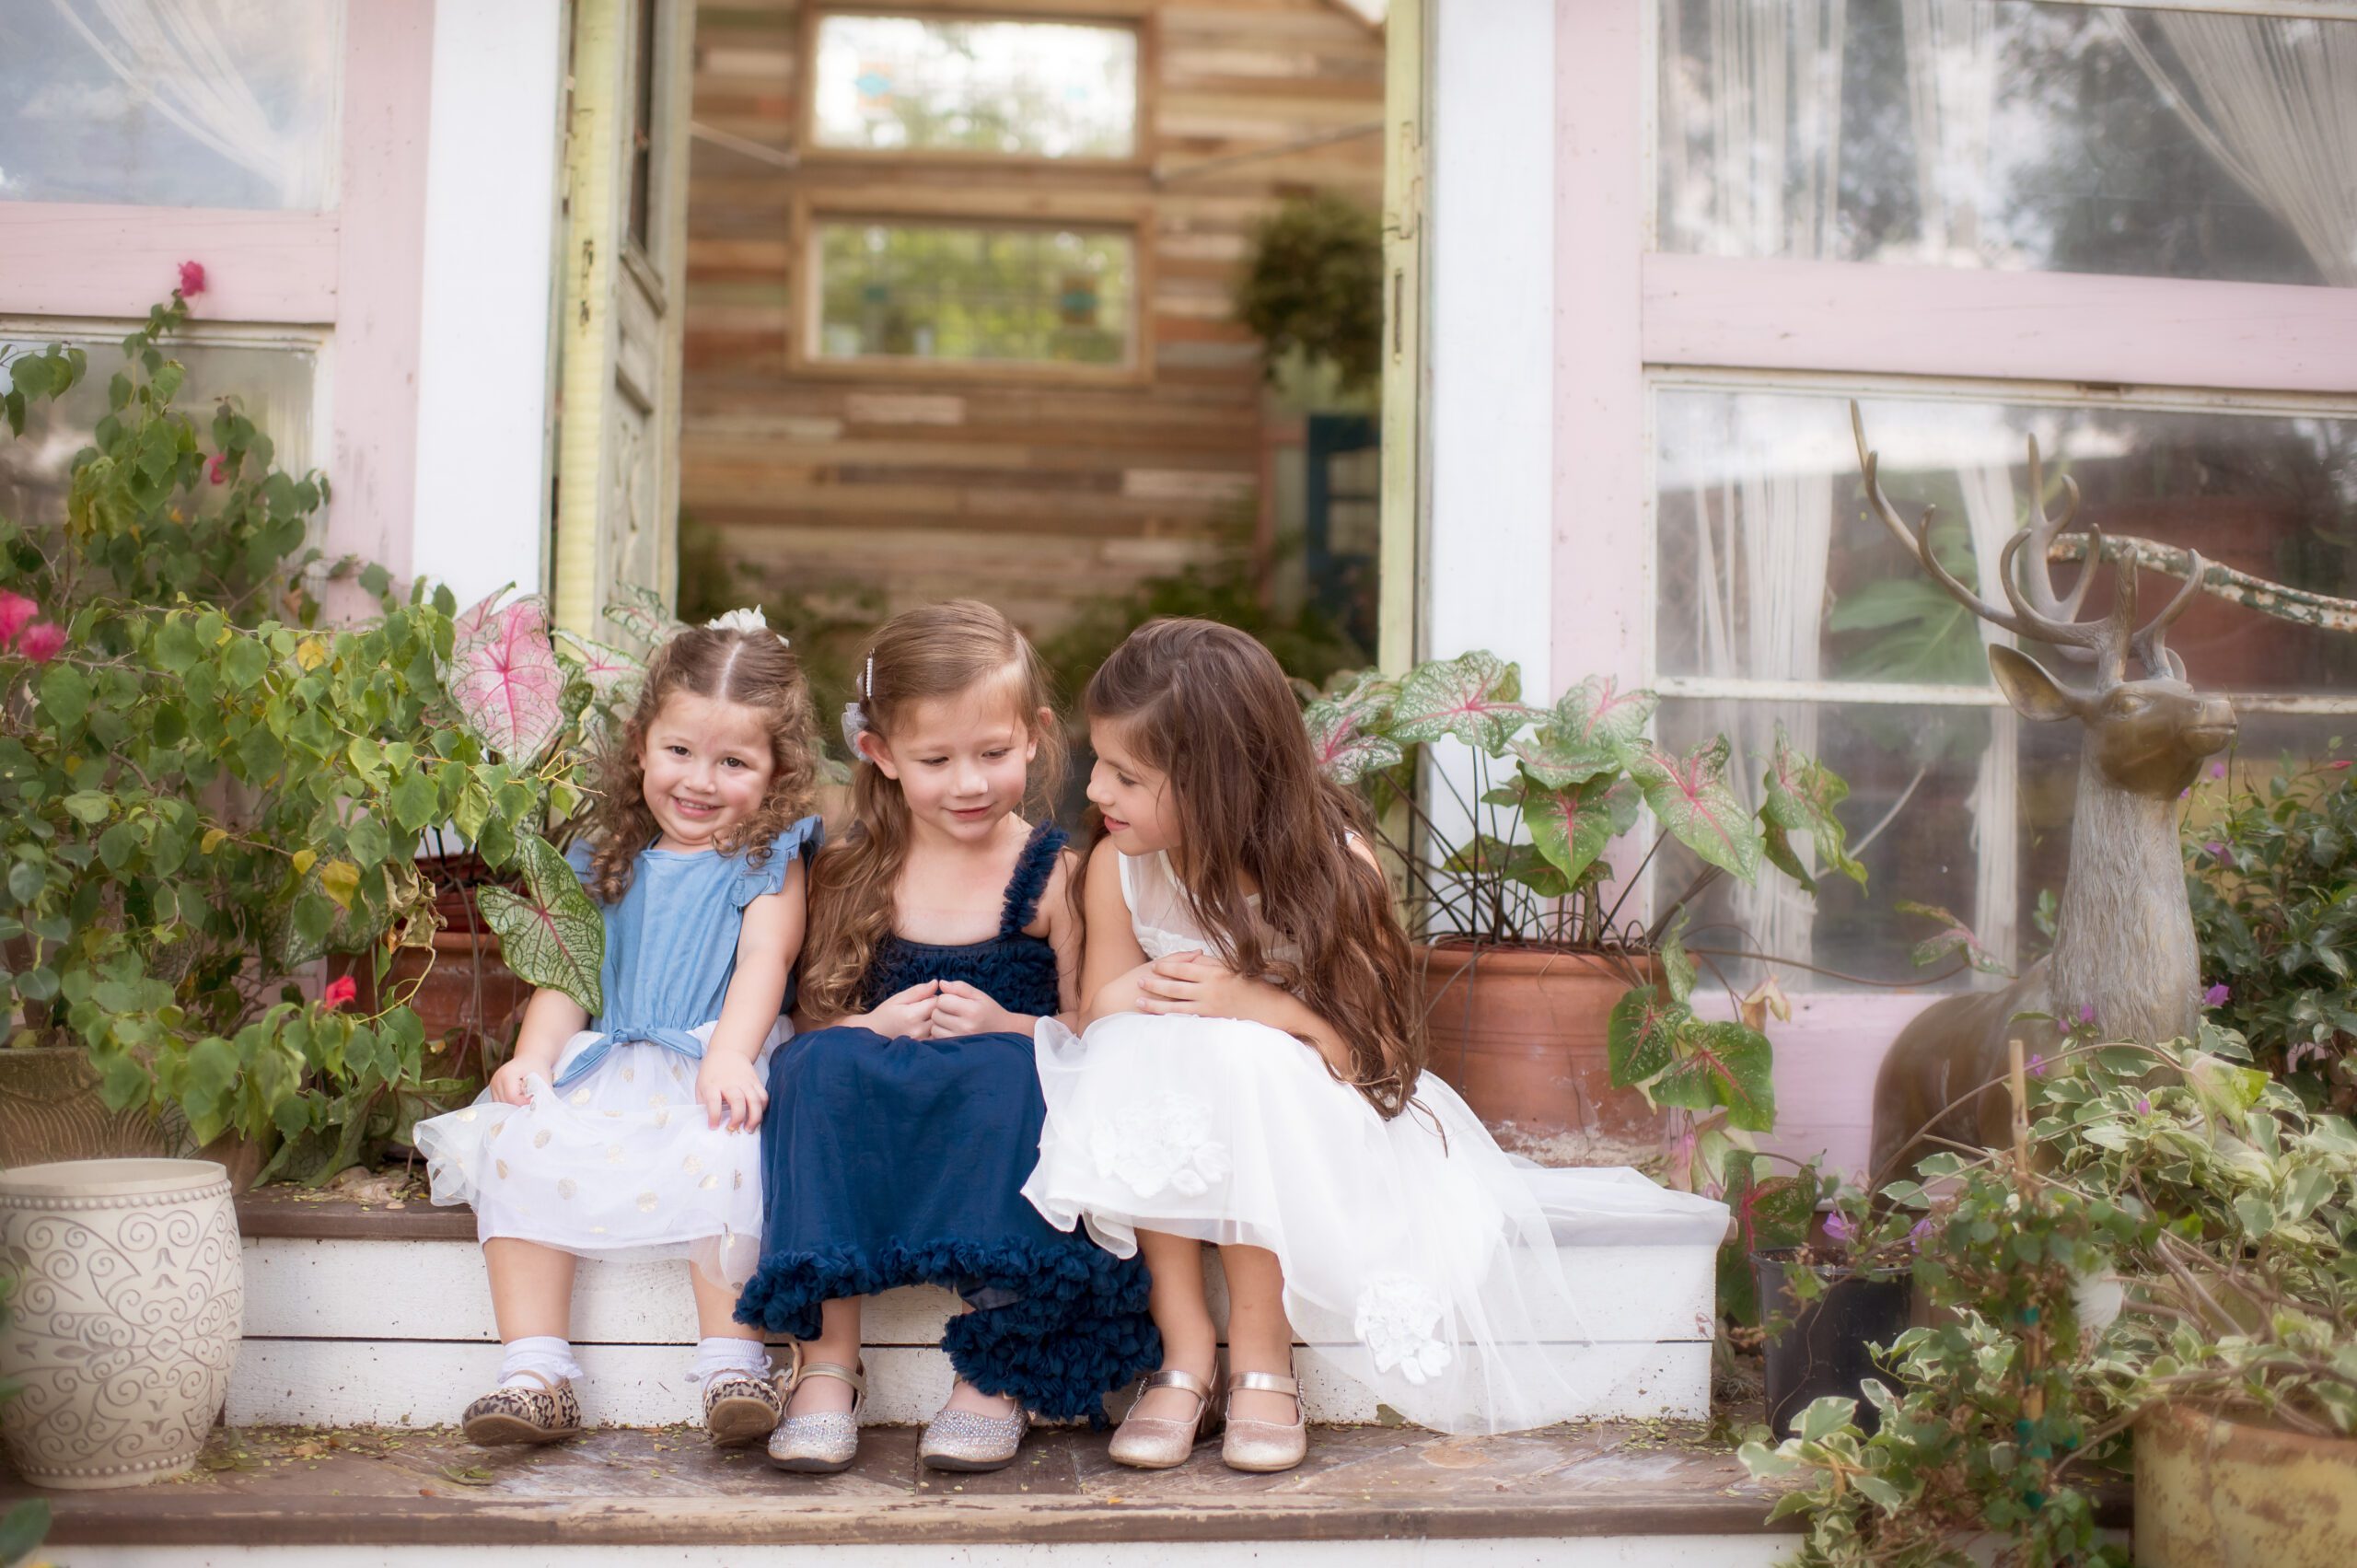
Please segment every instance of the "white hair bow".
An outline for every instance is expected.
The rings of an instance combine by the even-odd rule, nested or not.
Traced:
[[[731,610],[705,622],[706,629],[737,632],[750,633],[769,630],[762,610],[758,606]],[[783,645],[791,647],[790,639],[780,633],[778,639]]]

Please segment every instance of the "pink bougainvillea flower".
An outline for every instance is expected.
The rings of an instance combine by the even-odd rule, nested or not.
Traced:
[[[2230,988],[2223,982],[2212,985],[2205,990],[2202,999],[2205,1006],[2217,1007],[2226,1003],[2231,997]]]
[[[16,641],[17,651],[33,663],[44,663],[54,657],[66,644],[66,633],[64,628],[47,621],[37,621],[24,629]]]
[[[209,480],[212,484],[218,485],[225,483],[227,472],[227,459],[226,455],[218,455],[212,459],[209,469]]]
[[[325,988],[320,1000],[322,1010],[332,1011],[351,1004],[356,997],[356,982],[353,976],[345,975],[333,980]]]
[[[2335,761],[2327,764],[2328,770],[2332,771],[2347,770],[2352,766],[2351,761],[2344,759]]]
[[[11,592],[0,591],[0,648],[15,643],[18,633],[38,615],[38,605],[30,599]]]
[[[205,270],[201,262],[191,261],[179,263],[179,293],[185,298],[192,298],[204,292],[206,287]]]

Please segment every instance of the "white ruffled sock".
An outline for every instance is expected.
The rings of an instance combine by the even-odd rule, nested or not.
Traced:
[[[534,1336],[505,1342],[499,1386],[535,1388],[543,1386],[528,1374],[536,1374],[552,1381],[580,1378],[584,1373],[575,1360],[569,1340],[556,1336]]]
[[[761,1342],[732,1336],[707,1336],[699,1340],[691,1377],[699,1386],[726,1372],[742,1372],[757,1379],[766,1378],[772,1371],[766,1346]]]

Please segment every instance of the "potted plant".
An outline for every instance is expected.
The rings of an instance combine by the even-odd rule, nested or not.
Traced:
[[[1810,892],[1816,881],[1793,840],[1807,834],[1819,864],[1864,881],[1836,811],[1848,786],[1779,735],[1756,809],[1738,800],[1724,735],[1679,757],[1646,736],[1656,697],[1595,676],[1574,684],[1548,709],[1523,704],[1517,667],[1480,651],[1426,662],[1395,679],[1370,670],[1340,676],[1306,708],[1305,722],[1328,776],[1363,790],[1401,876],[1425,973],[1432,1063],[1489,1122],[1511,1122],[1527,1145],[1573,1139],[1614,1164],[1661,1142],[1666,1107],[1703,1119],[1678,1145],[1679,1179],[1719,1171],[1737,1134],[1771,1128],[1775,1110],[1765,1015],[1782,1002],[1771,985],[1736,1002],[1736,1017],[1706,1020],[1690,1005],[1701,966],[1753,954],[1688,942],[1693,900],[1720,876],[1755,880],[1764,861]],[[1649,923],[1622,917],[1645,866],[1673,839],[1701,859],[1701,874],[1655,908]],[[1416,796],[1419,752],[1450,738],[1470,752],[1469,788],[1443,765],[1432,768],[1461,826],[1446,827]],[[1617,892],[1611,847],[1649,815],[1660,830]]]
[[[1831,1210],[1812,1235],[1813,1204],[1801,1215],[1800,1237],[1792,1238],[1790,1224],[1755,1226],[1743,1258],[1753,1285],[1754,1318],[1762,1327],[1767,1424],[1776,1438],[1787,1437],[1803,1408],[1824,1397],[1861,1400],[1867,1379],[1894,1375],[1886,1348],[1907,1328],[1911,1299],[1908,1268],[1914,1236],[1900,1241],[1878,1236],[1869,1223],[1865,1195],[1848,1186],[1837,1186]],[[1879,1412],[1871,1405],[1857,1411],[1857,1423],[1867,1434],[1875,1431]],[[1805,1193],[1819,1186],[1814,1167],[1804,1166],[1795,1188]],[[1740,1208],[1748,1192],[1730,1189],[1730,1206]]]
[[[184,377],[161,345],[185,318],[178,293],[131,336],[93,444],[75,459],[64,528],[0,519],[0,604],[11,623],[0,647],[0,999],[18,1020],[9,1048],[69,1048],[84,1054],[110,1109],[167,1116],[254,1174],[331,1177],[470,1086],[435,1056],[416,1016],[396,995],[364,1012],[351,977],[319,987],[319,961],[331,951],[390,953],[432,929],[429,896],[410,848],[428,824],[455,820],[491,866],[519,877],[536,933],[507,958],[531,982],[561,984],[595,1006],[596,912],[547,837],[579,797],[566,761],[536,743],[542,729],[558,736],[594,706],[607,656],[591,648],[561,655],[530,610],[486,605],[459,617],[447,592],[420,586],[400,600],[380,568],[337,567],[378,598],[383,613],[364,624],[321,627],[307,574],[326,564],[303,542],[327,485],[274,469],[270,441],[226,399],[204,429],[175,404]],[[12,428],[87,373],[80,351],[54,348],[11,360],[6,410]],[[471,694],[507,712],[492,736],[459,720]]]
[[[1764,1434],[1742,1450],[1755,1474],[1800,1482],[1775,1511],[1807,1518],[1803,1562],[1961,1564],[1972,1537],[1997,1536],[2009,1562],[2127,1562],[2096,1537],[2094,1497],[2133,1451],[2137,1563],[2160,1567],[2345,1562],[2347,1501],[2357,1489],[2357,1331],[2347,1262],[2357,1241],[2357,1133],[2342,1117],[2316,1113],[2255,1067],[2238,1035],[2209,1026],[2197,1040],[2123,1046],[2078,1029],[2043,1073],[2022,1076],[2019,1101],[2035,1119],[2014,1150],[1933,1155],[1915,1179],[1889,1184],[1873,1223],[1885,1244],[1916,1233],[1912,1275],[1935,1320],[1894,1342],[1903,1393],[1869,1382],[1881,1429],[1869,1437],[1851,1419],[1855,1401],[1829,1398],[1804,1411],[1794,1437],[1771,1449]]]

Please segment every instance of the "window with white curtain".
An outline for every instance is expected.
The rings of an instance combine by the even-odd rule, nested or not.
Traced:
[[[2045,389],[1976,386],[1932,395],[1772,378],[1663,374],[1654,386],[1656,605],[1652,653],[1662,741],[1682,750],[1722,730],[1736,742],[1736,780],[1756,787],[1779,726],[1851,783],[1844,816],[1870,875],[1867,890],[1832,877],[1813,904],[1776,878],[1713,889],[1701,918],[1740,927],[1759,948],[1838,973],[1785,977],[1822,990],[1853,976],[1887,981],[1915,978],[1909,949],[1935,928],[1930,920],[1894,915],[1903,900],[1951,911],[2007,963],[2035,955],[2038,897],[2062,881],[2080,728],[2018,718],[1991,684],[1985,647],[2004,636],[1944,593],[1866,507],[1847,405],[1858,395],[1887,494],[1910,521],[1935,505],[1933,546],[1960,579],[1997,597],[1981,572],[2028,515],[2027,436],[2039,438],[2048,507],[2058,508],[2065,474],[2082,490],[2081,522],[2170,545],[2292,587],[2357,598],[2357,401],[2332,408],[2300,400],[2101,401]],[[2317,758],[2357,733],[2357,638],[2293,624],[2204,595],[2169,633],[2197,687],[2235,694],[2244,727],[2232,764],[2266,768],[2283,753]],[[1678,888],[1699,868],[1673,847],[1663,852],[1659,887]],[[2146,578],[2147,614],[2175,584]],[[2088,604],[2108,605],[2107,573]]]
[[[817,20],[811,93],[813,140],[816,147],[911,153],[981,154],[1038,159],[1109,159],[1132,157],[1138,148],[1140,40],[1135,24],[1093,21],[827,14]]]
[[[337,204],[343,10],[342,0],[9,0],[0,6],[0,102],[7,112],[0,142],[0,201],[255,209],[321,212]]]
[[[1657,0],[1656,232],[1660,250],[1677,252],[2357,287],[2357,19],[2007,0]]]

